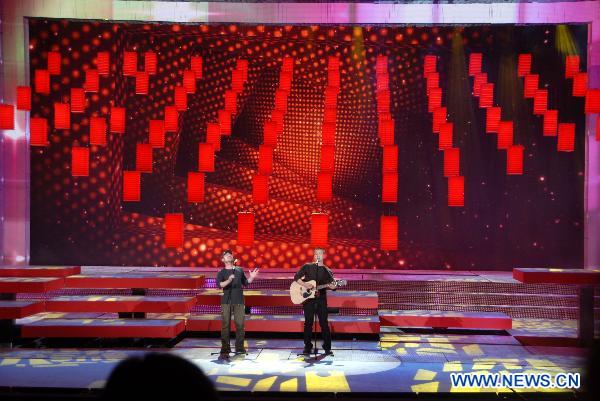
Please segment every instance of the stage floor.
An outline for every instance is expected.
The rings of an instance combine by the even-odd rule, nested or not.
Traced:
[[[577,321],[557,313],[567,309],[576,310],[576,293],[570,288],[560,288],[560,295],[546,296],[547,287],[525,286],[514,280],[509,272],[369,271],[337,271],[336,277],[351,280],[359,290],[381,290],[378,296],[407,307],[418,301],[419,309],[438,308],[440,303],[475,310],[499,310],[507,306],[518,309],[512,317],[512,329],[506,331],[440,330],[423,329],[403,330],[384,326],[378,341],[354,341],[333,339],[334,357],[305,358],[296,356],[303,346],[298,333],[294,333],[295,339],[247,339],[248,355],[234,357],[228,362],[219,361],[214,352],[219,352],[219,339],[186,337],[171,348],[138,348],[112,347],[110,342],[99,343],[91,340],[82,348],[73,348],[76,342],[42,342],[43,347],[0,349],[0,391],[48,388],[69,391],[96,392],[101,389],[113,368],[127,356],[148,352],[171,352],[188,359],[202,368],[215,384],[227,397],[248,399],[249,393],[276,395],[276,393],[337,393],[368,394],[363,399],[377,398],[374,393],[423,394],[482,392],[485,399],[494,393],[507,394],[540,391],[561,391],[564,396],[572,396],[572,390],[546,390],[531,388],[453,388],[450,379],[451,373],[540,373],[583,372],[586,365],[585,349],[569,347],[577,342]],[[155,271],[200,271],[208,277],[206,288],[213,286],[215,269],[181,268],[175,269],[102,267],[84,267],[83,274]],[[283,289],[288,285],[292,272],[283,268],[263,272],[255,284],[257,289]],[[18,325],[48,317],[117,318],[116,313],[68,313],[47,312],[17,320]],[[148,314],[147,318],[186,319],[190,314]],[[64,289],[65,294],[54,294],[49,296],[79,294],[78,289]],[[487,294],[494,298],[489,304],[479,305]],[[380,283],[394,282],[399,288],[381,287]],[[459,299],[452,298],[454,294],[465,295]],[[412,285],[419,286],[412,296]],[[357,287],[365,283],[372,287]],[[442,302],[441,295],[449,298]],[[600,320],[596,331],[600,333]]]
[[[219,351],[219,339],[185,338],[171,349],[152,349],[153,352],[172,352],[199,365],[221,391],[277,392],[430,393],[467,392],[464,388],[452,388],[449,375],[455,372],[536,373],[583,372],[586,361],[585,350],[580,348],[558,347],[523,346],[511,335],[407,333],[384,333],[379,341],[333,341],[334,356],[314,359],[296,356],[303,346],[301,339],[247,339],[248,355],[232,357],[229,362],[219,361],[216,355],[210,353]],[[100,349],[83,348],[75,349],[14,348],[0,350],[0,386],[5,388],[54,388],[90,390],[102,388],[112,369],[125,357],[151,351],[147,349],[104,348]],[[531,392],[541,389],[487,389],[471,388],[470,392]]]

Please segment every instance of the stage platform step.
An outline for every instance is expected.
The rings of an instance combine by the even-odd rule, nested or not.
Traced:
[[[330,291],[327,295],[327,302],[329,307],[372,309],[377,309],[379,300],[377,292],[373,291],[348,291],[338,290],[336,291]],[[294,306],[290,298],[289,291],[283,290],[244,290],[245,306]],[[198,304],[203,305],[220,305],[221,300],[222,290],[216,289],[207,289],[197,295]]]
[[[159,313],[189,313],[196,303],[196,298],[192,296],[179,297],[169,296],[125,296],[103,295],[90,295],[86,296],[62,296],[49,299],[46,302],[46,311],[51,312],[136,312]]]
[[[65,279],[61,277],[0,277],[0,293],[42,293],[57,290],[63,288],[65,283]]]
[[[567,269],[545,268],[515,268],[513,271],[513,278],[518,281],[527,284],[565,284],[588,285],[600,285],[600,269]]]
[[[18,319],[22,318],[39,313],[44,312],[45,309],[43,301],[26,301],[4,300],[0,300],[0,319]]]
[[[76,275],[81,273],[81,266],[0,266],[0,277],[66,277],[72,275]]]
[[[146,272],[140,273],[122,273],[95,275],[76,275],[65,278],[65,286],[69,288],[120,288],[161,289],[196,289],[201,288],[204,284],[204,275],[191,273],[166,273],[162,272],[158,273]]]
[[[497,330],[508,330],[512,328],[512,320],[507,314],[496,312],[465,312],[443,311],[419,310],[380,310],[379,314],[381,326],[414,327],[455,328],[484,329]]]
[[[185,320],[163,319],[44,319],[21,326],[21,337],[26,338],[95,338],[99,337],[108,338],[158,338],[169,339],[175,337],[185,330]]]
[[[302,333],[304,325],[303,315],[247,315],[245,319],[245,332],[269,332]],[[329,321],[332,333],[375,334],[379,334],[380,324],[379,316],[355,316],[329,315]],[[221,319],[220,315],[214,314],[206,314],[204,315],[191,315],[187,321],[186,331],[196,331],[200,332],[217,331],[221,330]],[[235,326],[232,321],[231,328],[235,331]],[[320,331],[319,325],[317,322],[317,330]]]

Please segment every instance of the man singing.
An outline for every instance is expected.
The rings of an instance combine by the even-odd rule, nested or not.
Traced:
[[[244,346],[244,327],[245,309],[243,291],[243,287],[253,282],[259,271],[258,267],[251,271],[248,279],[241,268],[234,265],[235,260],[231,250],[225,250],[222,254],[222,261],[225,267],[219,271],[216,277],[216,282],[223,290],[223,295],[221,299],[221,339],[222,343],[219,357],[228,358],[231,351],[230,344],[230,324],[232,313],[236,329],[236,334],[235,349],[236,353],[246,353]]]
[[[320,327],[323,334],[323,348],[326,355],[332,355],[331,348],[331,335],[328,323],[328,315],[327,306],[326,289],[321,289],[315,298],[307,300],[303,304],[304,320],[304,349],[303,354],[308,355],[312,352],[312,333],[315,314],[318,316]],[[299,271],[295,274],[294,279],[300,285],[308,289],[313,288],[312,284],[305,283],[313,280],[319,285],[329,284],[327,288],[334,289],[336,288],[334,281],[333,273],[323,262],[325,250],[321,248],[314,248],[314,262],[303,265]]]

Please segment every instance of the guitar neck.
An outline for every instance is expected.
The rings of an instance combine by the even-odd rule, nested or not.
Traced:
[[[337,281],[335,281],[329,284],[320,285],[316,287],[316,290],[320,290],[321,289],[326,288],[331,284],[337,283]]]

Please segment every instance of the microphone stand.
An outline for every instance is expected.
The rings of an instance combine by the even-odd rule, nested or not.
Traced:
[[[314,359],[316,359],[318,355],[317,338],[316,327],[317,329],[317,320],[318,319],[314,318],[313,325],[313,330],[314,350]],[[317,315],[317,309],[318,305],[317,302],[320,302],[315,299],[314,307],[313,316],[319,318],[319,325],[320,323],[320,317],[314,315]],[[319,296],[317,292],[315,296]]]

